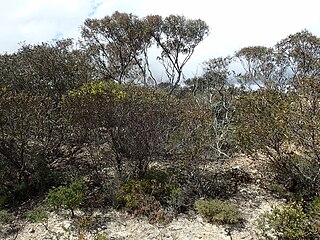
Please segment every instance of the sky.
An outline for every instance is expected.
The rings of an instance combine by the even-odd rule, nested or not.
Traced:
[[[179,14],[191,19],[203,19],[210,27],[210,34],[197,48],[187,67],[187,74],[197,74],[203,62],[211,58],[232,55],[243,47],[260,45],[270,47],[289,35],[305,29],[320,37],[320,17],[318,0],[199,0],[193,1],[179,0],[61,0],[0,0],[0,53],[16,51],[22,43],[35,44],[43,42],[49,42],[54,39],[73,38],[77,39],[80,35],[80,28],[86,18],[101,18],[116,11],[131,13],[141,17],[151,14],[157,14],[165,17],[171,14]]]

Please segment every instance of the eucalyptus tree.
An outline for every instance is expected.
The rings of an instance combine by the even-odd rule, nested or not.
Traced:
[[[265,87],[276,89],[283,91],[286,90],[294,85],[297,78],[306,77],[314,77],[320,74],[320,38],[305,30],[294,34],[293,34],[278,42],[275,46],[270,48],[261,46],[245,47],[236,52],[235,56],[242,65],[244,72],[236,74],[236,78],[244,85],[254,84],[260,88]]]
[[[209,128],[212,136],[211,146],[212,152],[216,158],[228,158],[233,149],[232,148],[232,124],[234,112],[234,104],[237,94],[237,90],[230,82],[232,75],[230,68],[232,61],[232,57],[227,57],[213,58],[203,63],[203,76],[189,79],[185,82],[189,89],[192,90],[194,96],[200,105],[209,107],[211,114],[211,120]]]
[[[131,81],[133,81],[142,75],[143,82],[146,82],[147,73],[145,59],[147,50],[151,43],[151,36],[147,30],[144,22],[134,15],[125,13],[115,12],[111,16],[107,16],[101,19],[87,19],[83,25],[81,34],[83,40],[83,44],[88,50],[92,58],[93,63],[98,66],[98,69],[102,76],[105,80],[114,81],[120,83]]]
[[[284,64],[282,56],[278,54],[274,48],[270,48],[262,46],[253,46],[251,47],[245,47],[236,52],[235,57],[241,64],[243,68],[244,72],[236,73],[236,78],[240,83],[242,85],[246,86],[255,85],[260,88],[266,87],[271,88],[285,90],[288,80],[286,65]]]
[[[320,72],[320,38],[314,35],[310,31],[304,30],[291,35],[278,42],[275,46],[276,50],[281,57],[287,69],[287,71],[290,75],[292,80],[291,83],[295,85],[295,79],[307,77],[306,78],[319,76]]]
[[[125,13],[115,12],[111,16],[107,16],[101,19],[87,19],[82,28],[82,33],[83,45],[88,49],[91,54],[93,63],[97,65],[100,72],[105,79],[120,83],[137,80],[142,77],[143,83],[147,83],[148,77],[156,83],[154,75],[150,69],[150,63],[148,57],[148,50],[152,47],[155,42],[162,52],[158,58],[165,70],[168,78],[172,86],[171,91],[173,91],[179,84],[183,75],[182,69],[191,57],[196,47],[209,33],[209,28],[205,22],[199,19],[195,20],[188,19],[183,16],[175,15],[171,15],[165,18],[158,15],[150,15],[141,19],[134,15]]]
[[[194,20],[178,15],[171,15],[163,19],[162,17],[155,15],[149,15],[147,18],[152,25],[154,30],[151,31],[153,38],[160,49],[161,53],[158,59],[164,68],[169,81],[172,86],[170,92],[172,93],[178,86],[183,76],[183,69],[193,54],[198,45],[209,33],[209,26],[203,21],[199,19]]]

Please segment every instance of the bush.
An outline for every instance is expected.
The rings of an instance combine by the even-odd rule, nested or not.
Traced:
[[[314,215],[310,212],[304,210],[302,205],[297,203],[291,203],[288,205],[276,207],[270,212],[263,214],[260,218],[258,222],[258,227],[261,231],[262,236],[267,239],[272,239],[276,237],[276,239],[290,240],[301,239],[318,239],[320,236],[320,226],[319,219],[314,218]]]
[[[164,208],[168,207],[175,211],[177,211],[180,206],[180,196],[181,192],[179,188],[170,183],[170,180],[167,173],[163,170],[158,170],[153,168],[146,173],[143,179],[130,179],[121,185],[116,194],[116,196],[118,207],[124,208],[126,210],[130,213],[138,215],[143,215],[149,217],[150,223],[161,222],[165,222],[167,218],[164,213]]]
[[[14,219],[12,215],[10,214],[5,210],[0,210],[0,223],[5,224],[10,223]]]
[[[195,202],[195,206],[197,210],[207,221],[211,223],[226,224],[235,224],[241,222],[243,219],[242,215],[237,205],[228,203],[220,200],[198,200]]]
[[[245,92],[238,98],[236,119],[237,121],[237,135],[238,143],[247,154],[257,155],[262,154],[270,160],[268,161],[270,168],[271,176],[275,177],[276,181],[284,186],[286,190],[292,192],[296,199],[302,198],[308,200],[317,195],[320,189],[320,180],[319,176],[320,164],[318,160],[320,157],[320,130],[319,126],[320,122],[320,104],[319,100],[320,96],[320,89],[318,86],[318,78],[313,79],[301,79],[297,80],[301,86],[293,91],[283,92],[267,89],[261,89],[254,92]]]
[[[317,232],[319,238],[320,236],[320,196],[318,196],[312,201],[308,209],[309,210],[309,214],[310,218],[311,219],[313,223],[312,227],[314,228],[315,232]]]
[[[2,184],[0,191],[0,197],[2,204],[7,204],[11,205],[17,202],[33,196],[37,194],[45,192],[51,187],[56,185],[59,180],[56,169],[51,164],[62,157],[61,147],[65,142],[66,137],[63,125],[62,115],[54,100],[42,95],[30,95],[23,93],[18,94],[0,91],[0,124],[2,133],[0,136],[0,180]]]
[[[66,92],[83,84],[92,76],[86,54],[82,51],[73,49],[74,45],[72,40],[62,40],[52,44],[44,43],[37,45],[23,45],[16,53],[0,55],[0,126],[1,130],[0,139],[0,182],[4,184],[0,188],[0,205],[12,205],[18,202],[45,192],[53,186],[57,186],[58,180],[54,174],[57,166],[57,162],[61,163],[65,156],[63,150],[68,145],[67,140],[74,132],[65,121],[68,115],[61,112],[60,102]],[[66,129],[70,130],[69,135]]]
[[[104,144],[108,146],[110,159],[111,159],[118,174],[123,177],[123,170],[125,164],[131,170],[130,175],[142,177],[148,169],[151,162],[156,160],[158,161],[167,157],[167,143],[170,137],[176,130],[182,120],[181,113],[185,111],[182,109],[178,100],[160,91],[145,87],[141,87],[128,84],[120,84],[100,82],[93,82],[83,86],[77,90],[71,91],[64,101],[64,107],[70,114],[72,118],[73,127],[79,129],[77,132],[81,141],[94,145],[95,143],[100,146]]]
[[[194,204],[195,200],[204,197],[210,199],[227,199],[234,195],[238,192],[240,186],[249,183],[251,179],[248,173],[244,171],[235,169],[228,169],[228,170],[218,167],[215,169],[202,169],[198,166],[194,166],[190,163],[188,166],[184,166],[180,165],[170,169],[170,175],[172,179],[171,181],[173,185],[177,186],[180,190],[179,198],[180,202],[180,207],[188,208]]]
[[[55,208],[56,209],[65,208],[70,210],[73,218],[74,216],[74,210],[80,206],[84,199],[84,182],[80,181],[76,181],[67,186],[62,186],[50,190],[47,196],[47,201],[48,205]]]
[[[26,215],[31,221],[31,222],[36,223],[42,222],[47,220],[49,216],[47,211],[45,209],[41,208],[36,208],[32,210],[27,212]]]

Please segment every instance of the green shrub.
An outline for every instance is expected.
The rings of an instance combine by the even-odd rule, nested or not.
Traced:
[[[5,210],[0,210],[0,223],[6,224],[11,222],[12,220],[13,222],[13,218],[11,214],[10,214]]]
[[[91,216],[84,216],[77,219],[76,224],[77,229],[81,232],[81,231],[85,231],[89,230],[94,227],[95,223],[96,225],[97,219],[95,217]]]
[[[48,218],[48,213],[45,209],[41,208],[36,208],[32,210],[27,212],[26,215],[31,221],[31,222],[36,223],[43,222],[47,220]]]
[[[163,207],[161,206],[167,206],[177,200],[179,194],[177,189],[174,185],[170,184],[168,174],[164,171],[155,169],[151,169],[145,174],[143,179],[130,179],[126,182],[121,185],[116,194],[117,203],[119,207],[125,208],[128,212],[136,214],[141,214],[150,216]]]
[[[284,92],[268,89],[260,89],[256,91],[242,93],[237,100],[235,120],[237,126],[235,130],[239,147],[250,155],[267,157],[269,168],[268,174],[275,177],[276,182],[283,185],[296,199],[302,198],[308,201],[313,198],[319,193],[320,185],[319,171],[320,165],[318,160],[320,156],[320,130],[319,126],[320,122],[319,100],[320,94],[320,89],[318,85],[319,78],[309,79],[302,78],[297,80],[297,83],[300,87],[294,91]],[[291,194],[286,195],[290,198]]]
[[[197,210],[205,219],[211,223],[228,224],[235,224],[241,222],[243,219],[242,215],[237,205],[228,203],[220,200],[198,200],[195,202],[195,206]]]
[[[319,238],[320,236],[320,196],[318,196],[312,201],[308,210],[309,210],[309,215],[311,220],[312,218],[312,227],[318,235]]]
[[[169,98],[166,93],[146,87],[142,87],[130,84],[122,84],[99,82],[92,82],[70,92],[64,101],[64,107],[71,117],[71,121],[74,128],[79,130],[76,133],[79,139],[93,143],[97,141],[97,137],[108,144],[112,150],[112,161],[119,175],[123,176],[123,168],[126,162],[130,170],[132,175],[142,177],[148,169],[150,163],[154,160],[160,161],[162,157],[167,155],[167,147],[171,134],[175,133],[177,128],[183,120],[182,114],[187,110],[182,105],[179,100],[173,97]],[[91,133],[94,133],[94,138],[90,139]]]
[[[76,181],[67,186],[62,186],[50,190],[47,196],[47,201],[48,205],[55,208],[56,209],[65,208],[70,210],[73,218],[74,216],[74,209],[78,208],[83,201],[84,199],[84,182],[80,181]]]
[[[291,192],[288,192],[283,184],[279,183],[275,182],[277,183],[271,183],[269,187],[268,188],[269,190],[280,198],[287,198],[290,193]]]
[[[271,212],[266,213],[261,216],[258,222],[258,227],[261,231],[261,235],[265,238],[268,239],[276,237],[276,239],[292,240],[299,239],[318,239],[320,232],[320,228],[319,222],[314,218],[310,212],[304,210],[302,205],[297,203],[289,203],[291,204],[273,208]]]
[[[96,240],[107,240],[107,238],[104,233],[98,233],[96,236]]]
[[[132,211],[142,208],[142,206],[146,204],[147,200],[147,198],[144,191],[147,186],[148,182],[141,180],[129,180],[129,181],[123,184],[119,189],[117,193],[117,200],[119,205],[125,207],[127,210]]]

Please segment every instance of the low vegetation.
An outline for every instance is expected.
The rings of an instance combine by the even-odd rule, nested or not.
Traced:
[[[268,239],[318,239],[320,226],[319,221],[319,198],[318,198],[308,206],[305,210],[302,203],[291,203],[287,205],[282,206],[274,207],[270,213],[267,213],[261,216],[259,223],[259,228],[261,231],[263,236]]]
[[[48,206],[55,208],[53,209],[58,209],[65,208],[71,211],[71,216],[74,217],[74,210],[79,207],[82,202],[83,204],[84,198],[84,183],[80,181],[76,181],[67,186],[60,186],[57,188],[52,189],[48,191],[47,198],[47,202]]]
[[[102,19],[87,19],[82,28],[82,38],[78,45],[70,39],[36,45],[24,45],[15,53],[0,54],[0,223],[5,224],[12,222],[11,213],[30,200],[45,207],[26,210],[28,220],[35,222],[46,220],[50,209],[68,209],[81,226],[90,224],[85,220],[80,221],[75,214],[75,209],[116,208],[135,215],[146,216],[151,223],[159,222],[166,223],[179,213],[186,213],[194,209],[211,223],[226,224],[237,224],[244,220],[237,206],[228,203],[229,198],[237,194],[240,187],[253,182],[252,176],[238,166],[226,168],[224,164],[233,157],[241,154],[262,160],[265,171],[261,172],[261,184],[286,199],[286,205],[275,208],[261,218],[261,237],[283,239],[315,239],[319,237],[320,149],[320,38],[305,30],[289,36],[270,48],[258,46],[241,48],[234,56],[210,59],[204,63],[203,75],[184,80],[183,68],[192,55],[196,46],[207,36],[209,27],[201,20],[192,20],[175,14],[165,18],[155,15],[139,18],[135,15],[116,12]],[[157,47],[160,53],[158,58],[167,76],[167,82],[158,82],[149,67],[148,50],[153,46]],[[243,71],[230,71],[230,65],[235,62],[243,64]],[[106,237],[102,233],[98,239]]]
[[[200,215],[202,215],[207,221],[211,223],[226,224],[235,224],[240,222],[243,220],[243,216],[242,216],[240,211],[236,204],[233,204],[229,203],[219,200],[198,200],[195,202],[195,206]]]

